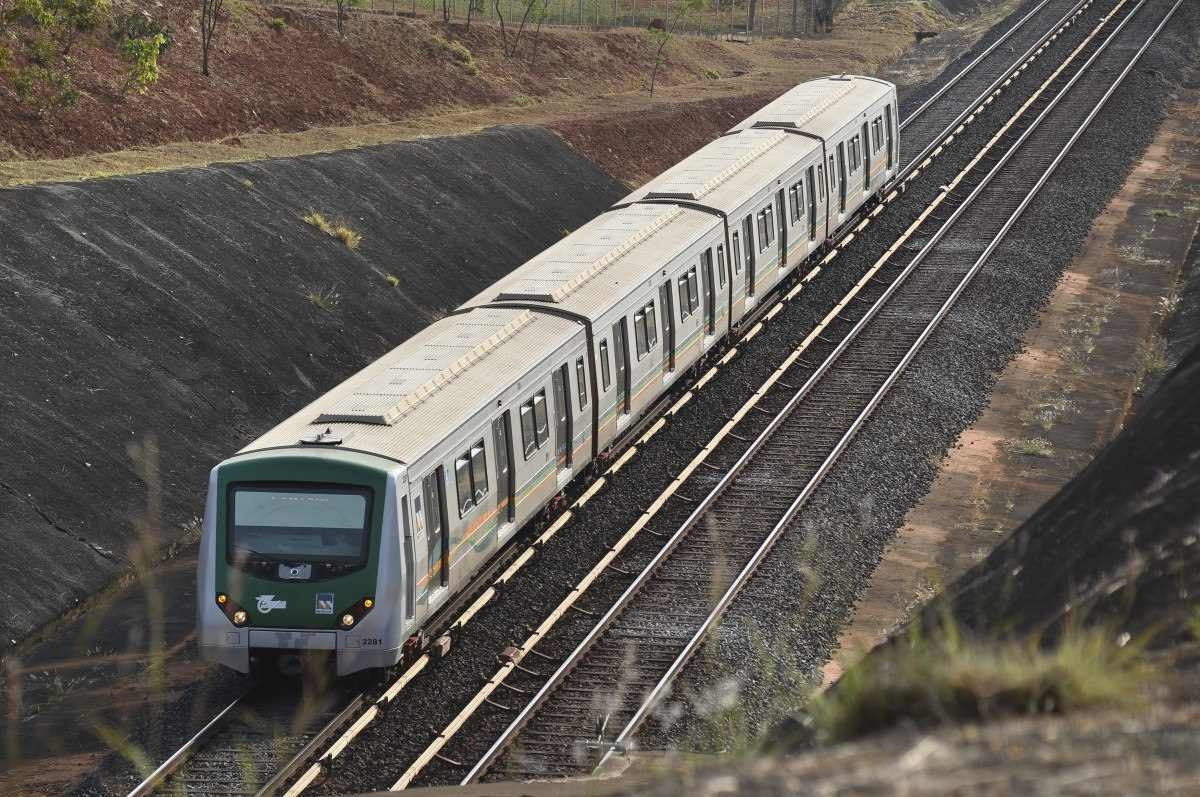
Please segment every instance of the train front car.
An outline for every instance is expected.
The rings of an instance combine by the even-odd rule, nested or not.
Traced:
[[[198,643],[202,658],[248,673],[254,665],[293,662],[303,653],[335,656],[338,675],[394,664],[400,657],[404,592],[402,588],[402,525],[397,513],[397,495],[404,495],[406,476],[402,465],[370,454],[315,446],[243,453],[220,464],[211,472],[198,568]]]

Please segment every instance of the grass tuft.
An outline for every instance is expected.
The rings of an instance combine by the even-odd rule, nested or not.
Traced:
[[[331,287],[323,289],[308,290],[303,293],[304,297],[314,305],[319,308],[327,312],[333,312],[340,306],[340,294]]]
[[[273,17],[268,22],[269,27],[276,32],[284,32],[288,27],[286,21],[280,17]]]
[[[1011,443],[1011,449],[1014,453],[1027,456],[1032,456],[1048,458],[1054,455],[1054,449],[1052,443],[1042,437],[1017,439]]]
[[[385,275],[386,282],[393,288],[398,288],[400,284],[400,279],[394,275],[389,273]]]
[[[343,242],[347,248],[353,251],[357,250],[362,240],[362,235],[356,231],[344,224],[338,224],[335,228],[332,234]]]
[[[333,235],[333,226],[323,214],[315,211],[311,211],[303,217],[303,220],[311,226],[326,234]]]
[[[953,628],[934,639],[914,637],[872,655],[844,675],[831,690],[816,698],[810,707],[820,741],[841,742],[910,722],[922,727],[1036,714],[1063,714],[1090,708],[1128,706],[1141,701],[1140,688],[1155,679],[1155,670],[1139,644],[1121,644],[1106,633],[1069,629],[1053,648],[1040,648],[1036,643],[967,641]]]

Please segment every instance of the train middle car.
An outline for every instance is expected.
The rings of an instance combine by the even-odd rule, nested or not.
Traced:
[[[326,650],[336,658],[338,674],[395,664],[446,601],[463,589],[515,531],[534,516],[748,314],[754,306],[894,178],[899,161],[895,86],[872,78],[839,75],[799,85],[557,243],[215,467],[210,476],[198,575],[198,642],[203,657],[245,673],[254,658],[289,651]]]

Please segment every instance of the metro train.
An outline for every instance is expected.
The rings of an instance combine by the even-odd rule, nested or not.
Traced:
[[[210,475],[198,570],[197,638],[202,658],[247,673],[254,663],[302,651],[327,651],[340,675],[393,665],[419,648],[430,619],[478,573],[521,526],[535,516],[732,330],[781,281],[822,248],[837,229],[890,185],[900,167],[895,85],[874,78],[842,75],[800,84],[500,280],[213,468]]]

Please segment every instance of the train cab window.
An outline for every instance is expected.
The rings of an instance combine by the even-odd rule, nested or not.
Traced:
[[[541,390],[533,397],[533,405],[537,445],[539,448],[549,439],[548,420],[548,415],[545,391]]]
[[[726,281],[726,262],[724,250],[724,244],[717,246],[716,250],[717,254],[718,282],[719,287],[723,289]]]
[[[609,345],[607,340],[601,340],[599,347],[599,352],[602,382],[602,391],[607,392],[611,384],[611,368],[609,356]]]
[[[583,357],[579,357],[576,362],[576,377],[577,393],[579,410],[583,411],[587,406],[586,371]]]
[[[731,234],[731,246],[734,274],[740,274],[742,262],[741,255],[741,248],[739,240],[740,236],[738,231]]]

